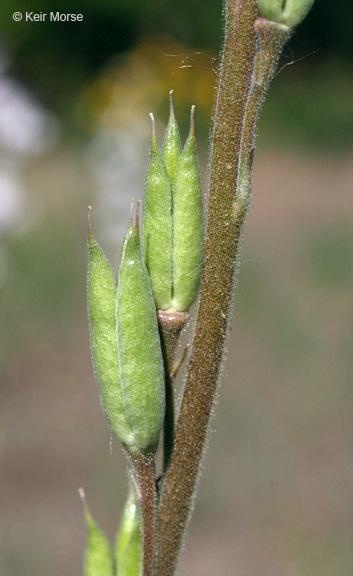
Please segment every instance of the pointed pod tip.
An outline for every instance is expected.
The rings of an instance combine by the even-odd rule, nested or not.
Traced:
[[[170,117],[173,118],[174,118],[174,109],[173,98],[173,94],[174,90],[172,88],[169,93],[170,99]]]
[[[151,119],[151,133],[153,140],[155,137],[155,121],[153,113],[151,112],[149,115]]]
[[[84,513],[86,516],[89,515],[89,511],[84,489],[81,487],[78,488],[79,495],[81,499],[82,504]]]
[[[141,201],[140,198],[137,202],[136,214],[135,221],[135,230],[139,231],[140,215],[140,211]]]
[[[92,238],[93,234],[92,234],[91,217],[92,206],[90,204],[88,207],[88,234],[89,238]]]
[[[134,202],[134,198],[131,198],[130,211],[129,219],[128,224],[128,230],[132,230],[133,226],[133,216]]]
[[[194,120],[195,110],[196,106],[194,105],[191,106],[190,123],[190,134],[194,135],[194,131],[195,125]]]

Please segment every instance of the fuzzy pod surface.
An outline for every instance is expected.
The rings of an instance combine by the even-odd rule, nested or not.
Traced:
[[[143,203],[142,226],[141,240],[143,257],[149,274],[153,296],[158,309],[165,310],[171,306],[172,292],[172,204],[171,187],[165,163],[156,142],[153,119],[150,157],[145,178],[145,187]]]
[[[173,188],[175,180],[175,177],[180,156],[182,151],[179,131],[175,116],[172,95],[173,90],[170,93],[170,112],[168,124],[164,135],[164,139],[162,149],[162,155],[166,168],[171,187]]]
[[[258,0],[258,4],[261,15],[270,20],[290,27],[294,27],[300,24],[308,14],[315,0],[286,0],[285,2],[282,0]]]
[[[85,550],[83,572],[84,576],[114,576],[114,562],[109,544],[105,536],[91,515],[85,500],[84,494],[82,489],[80,489],[80,495],[83,501],[86,530],[86,546]]]
[[[132,429],[126,415],[119,373],[116,328],[116,300],[117,292],[115,280],[109,263],[100,247],[94,238],[89,225],[88,244],[89,251],[88,266],[88,312],[90,332],[90,341],[91,355],[95,376],[99,390],[102,408],[110,426],[115,435],[124,443],[128,445],[133,444],[134,440]]]
[[[132,491],[128,498],[124,508],[116,540],[116,546],[115,550],[116,556],[116,576],[139,576],[141,572],[141,554],[142,550],[141,543],[141,535],[139,513],[137,502]]]
[[[197,295],[201,274],[204,238],[203,221],[203,205],[202,190],[194,130],[194,105],[191,112],[190,131],[183,150],[181,151],[179,132],[174,113],[173,103],[171,94],[170,105],[170,115],[163,142],[162,153],[159,152],[155,137],[154,124],[152,130],[152,138],[150,160],[146,174],[143,210],[142,236],[143,254],[151,280],[152,289],[157,309],[162,310],[175,310],[179,312],[187,312],[195,300]]]
[[[194,128],[194,108],[192,106],[190,131],[178,163],[173,190],[173,296],[172,307],[178,311],[187,311],[196,298],[200,280],[203,257],[203,204],[201,180],[197,156]]]
[[[163,361],[158,328],[155,304],[152,294],[149,277],[141,255],[138,224],[138,216],[135,227],[130,226],[125,239],[119,268],[116,306],[118,358],[119,373],[122,389],[125,414],[133,432],[134,447],[142,451],[152,451],[157,445],[164,418],[165,408],[165,382]]]

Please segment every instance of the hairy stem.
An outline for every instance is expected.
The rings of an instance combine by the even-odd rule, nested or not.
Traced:
[[[154,576],[154,545],[155,523],[156,492],[155,475],[155,469],[154,454],[143,455],[134,453],[130,455],[130,460],[132,464],[132,470],[133,474],[136,478],[136,483],[138,491],[138,498],[140,509],[142,540],[143,547],[142,562],[143,569],[142,576]]]
[[[173,576],[182,542],[183,536],[191,511],[193,498],[198,476],[222,362],[232,307],[232,296],[236,267],[236,257],[245,212],[237,209],[236,198],[239,176],[239,156],[245,109],[252,78],[256,46],[254,23],[258,15],[256,0],[226,0],[226,33],[219,81],[211,156],[208,213],[206,233],[205,258],[197,317],[191,355],[175,434],[174,447],[162,490],[157,525],[157,576]]]
[[[250,199],[252,171],[252,166],[255,147],[256,131],[256,124],[269,87],[277,68],[278,61],[284,45],[290,37],[292,30],[284,25],[272,22],[264,18],[258,18],[255,22],[255,29],[258,42],[252,81],[248,99],[246,107],[242,137],[239,166],[240,175],[237,196],[237,200],[241,202]]]

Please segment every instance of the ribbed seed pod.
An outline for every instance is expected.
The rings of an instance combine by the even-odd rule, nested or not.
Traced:
[[[182,151],[179,131],[175,117],[174,110],[172,93],[174,92],[171,89],[170,94],[170,114],[168,124],[164,135],[164,139],[162,149],[162,156],[166,167],[169,180],[172,188],[174,187],[175,176],[180,155]]]
[[[101,405],[110,426],[115,435],[128,445],[134,443],[132,429],[126,417],[119,374],[116,329],[116,296],[117,292],[115,280],[109,263],[93,236],[89,221],[88,245],[89,249],[88,272],[88,311],[90,331],[90,342],[92,362],[100,394]]]
[[[141,571],[141,542],[140,523],[138,506],[133,492],[131,492],[127,500],[122,516],[116,540],[116,576],[139,576]]]
[[[156,142],[153,116],[151,113],[152,123],[152,132],[150,157],[145,179],[145,188],[143,204],[142,229],[141,239],[143,256],[150,278],[153,296],[158,309],[165,310],[171,306],[172,290],[172,205],[171,188],[165,164]]]
[[[80,495],[83,503],[86,528],[86,546],[84,558],[83,576],[114,576],[114,562],[109,544],[105,536],[92,517],[88,508],[85,498],[84,491],[80,489]]]
[[[178,311],[187,311],[195,300],[199,285],[203,256],[203,210],[202,191],[194,131],[194,105],[191,111],[190,131],[178,163],[173,190],[173,297],[172,306]]]
[[[158,442],[164,417],[165,405],[165,387],[163,362],[155,308],[148,274],[140,253],[139,228],[139,217],[137,212],[135,226],[132,230],[130,225],[124,244],[118,275],[117,302],[116,313],[119,375],[122,388],[125,415],[132,429],[135,448],[139,450],[148,452],[155,448]]]

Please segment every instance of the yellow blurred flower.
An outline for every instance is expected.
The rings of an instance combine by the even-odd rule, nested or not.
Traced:
[[[179,106],[195,104],[198,110],[209,116],[212,108],[214,91],[215,77],[212,58],[208,55],[185,47],[168,37],[145,38],[129,52],[117,57],[104,68],[96,79],[85,87],[79,99],[79,107],[81,118],[87,128],[93,128],[98,125],[103,128],[114,129],[128,125],[136,119],[136,115],[149,113],[152,109],[157,110],[160,105],[165,106],[169,90],[174,88],[176,100]]]

